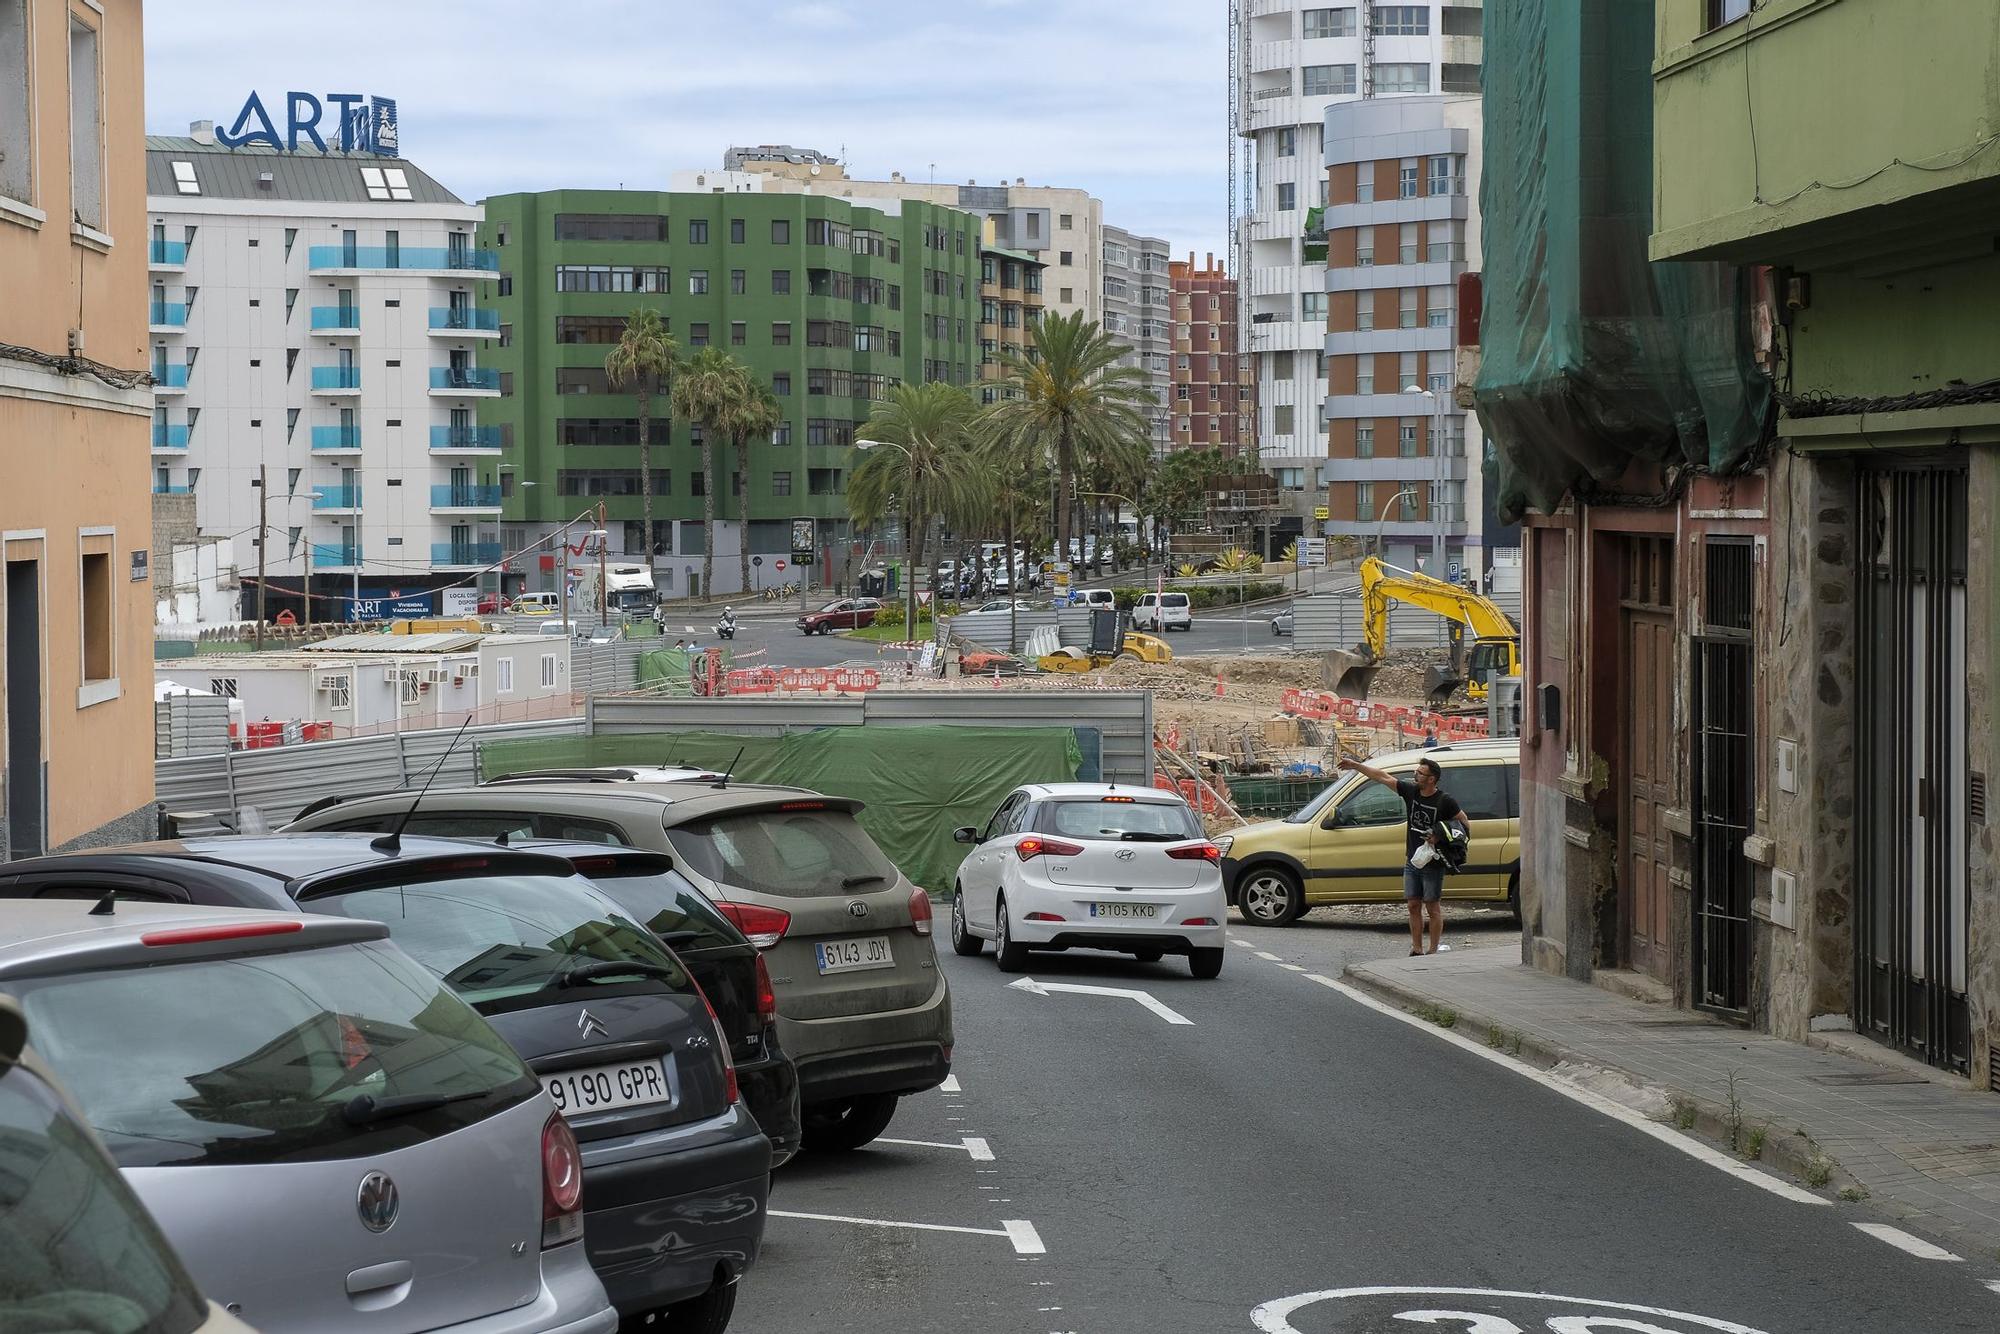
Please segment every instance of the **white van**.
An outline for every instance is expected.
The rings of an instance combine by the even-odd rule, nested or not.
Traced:
[[[1088,607],[1094,609],[1102,608],[1115,609],[1116,603],[1114,591],[1106,588],[1088,588],[1076,590],[1072,597],[1072,605]]]
[[[1134,629],[1151,629],[1162,633],[1177,629],[1185,631],[1192,628],[1191,602],[1188,594],[1183,592],[1147,593],[1140,598],[1132,613],[1132,625]]]

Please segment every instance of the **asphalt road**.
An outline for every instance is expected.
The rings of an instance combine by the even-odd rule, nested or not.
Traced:
[[[957,1013],[956,1087],[906,1100],[887,1143],[840,1158],[801,1157],[775,1178],[765,1256],[745,1283],[733,1329],[750,1334],[928,1334],[945,1329],[1013,1334],[1335,1334],[1433,1328],[1469,1334],[1749,1331],[1765,1334],[1949,1334],[2000,1329],[1999,1264],[1992,1255],[1957,1264],[1918,1259],[1853,1226],[1882,1220],[1867,1204],[1808,1203],[1769,1192],[1565,1096],[1525,1067],[1498,1062],[1326,984],[1347,960],[1403,952],[1393,909],[1358,927],[1351,913],[1317,913],[1288,931],[1237,927],[1221,979],[1197,983],[1174,959],[1147,966],[1109,955],[1038,956],[1028,975],[1040,982],[1141,989],[1189,1022],[1175,1025],[1131,998],[1013,988],[991,959],[944,956]],[[1499,913],[1457,910],[1445,939],[1456,948],[1514,948],[1514,930]]]

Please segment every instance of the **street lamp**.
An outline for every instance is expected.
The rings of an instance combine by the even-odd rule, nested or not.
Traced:
[[[1377,557],[1381,556],[1384,548],[1383,526],[1385,522],[1388,508],[1412,493],[1411,487],[1406,483],[1400,485],[1384,504],[1378,516],[1376,551]]]
[[[1444,502],[1446,487],[1444,436],[1444,397],[1441,393],[1412,384],[1401,390],[1403,394],[1431,399],[1433,421],[1432,442],[1434,481],[1431,508],[1433,551],[1432,576],[1441,580],[1447,578],[1445,559],[1446,538],[1444,517],[1447,507]]]

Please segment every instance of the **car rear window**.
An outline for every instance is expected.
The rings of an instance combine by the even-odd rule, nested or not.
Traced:
[[[206,1304],[131,1189],[63,1107],[52,1089],[23,1065],[0,1075],[0,1136],[6,1167],[0,1178],[0,1330],[90,1330],[105,1334],[185,1334],[198,1328],[206,1317]]]
[[[462,1128],[533,1096],[539,1085],[510,1046],[472,1009],[389,942],[90,972],[16,983],[40,1052],[66,1083],[121,1166],[323,1160],[381,1154]],[[356,1126],[348,1110],[362,1094],[374,1099],[437,1095],[455,1100],[441,1106]]]
[[[726,920],[689,881],[675,871],[622,872],[616,868],[587,871],[590,881],[628,913],[660,937],[684,937],[669,942],[676,950],[748,945],[741,932]]]
[[[726,815],[690,823],[667,830],[672,845],[694,871],[711,881],[753,892],[792,897],[834,896],[860,889],[887,888],[898,872],[849,813],[837,810],[768,810]]]
[[[477,1007],[543,1002],[545,993],[561,988],[569,969],[604,962],[647,964],[654,971],[632,973],[632,980],[655,975],[674,991],[689,992],[692,985],[678,961],[613,902],[582,878],[516,874],[478,875],[377,886],[312,898],[305,903],[311,910],[386,923],[393,941]],[[618,977],[612,974],[575,985],[596,986]]]
[[[1036,827],[1042,832],[1082,838],[1145,842],[1180,841],[1203,837],[1203,831],[1190,809],[1181,803],[1146,801],[1106,801],[1093,798],[1045,802]]]
[[[1165,594],[1162,604],[1167,607],[1184,608],[1189,605],[1188,594]]]

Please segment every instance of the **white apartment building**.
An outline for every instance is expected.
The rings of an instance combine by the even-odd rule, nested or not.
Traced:
[[[1259,461],[1279,481],[1287,531],[1298,531],[1315,504],[1317,469],[1328,453],[1319,417],[1326,393],[1327,279],[1321,215],[1329,196],[1323,127],[1328,107],[1349,101],[1441,93],[1476,94],[1480,88],[1482,0],[1431,0],[1402,4],[1316,4],[1295,0],[1232,0],[1233,128],[1243,142],[1242,179],[1231,187],[1248,197],[1236,204],[1236,272],[1241,276],[1249,353],[1256,367]]]
[[[149,343],[155,386],[152,456],[155,493],[194,495],[199,536],[233,542],[248,605],[262,563],[268,581],[267,612],[305,614],[299,592],[310,587],[312,620],[345,619],[363,601],[473,582],[498,561],[500,433],[478,424],[479,402],[502,392],[498,374],[478,366],[480,349],[505,335],[491,315],[473,306],[474,281],[498,268],[490,254],[472,248],[480,207],[464,203],[410,162],[373,153],[222,147],[205,121],[188,137],[148,137]]]
[[[1165,239],[1138,235],[1109,225],[1103,229],[1103,311],[1101,322],[1106,332],[1126,344],[1130,350],[1120,363],[1145,372],[1156,404],[1150,416],[1154,457],[1163,457],[1172,445],[1172,359],[1173,349],[1172,308],[1169,269],[1172,249]]]

